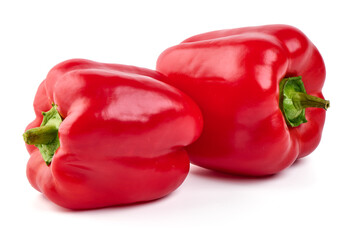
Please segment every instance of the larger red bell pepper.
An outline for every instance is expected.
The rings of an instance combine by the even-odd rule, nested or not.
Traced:
[[[203,167],[231,173],[260,176],[276,173],[291,165],[295,160],[311,153],[319,143],[325,119],[325,112],[322,108],[327,109],[330,103],[324,100],[321,91],[325,78],[325,68],[323,60],[316,48],[304,34],[294,27],[283,25],[267,25],[269,26],[252,27],[215,31],[194,36],[173,47],[166,50],[158,57],[157,70],[169,77],[164,80],[182,90],[195,100],[202,111],[204,119],[204,130],[199,140],[187,148],[189,153],[191,162]]]
[[[165,196],[181,185],[189,171],[189,159],[183,147],[193,142],[200,134],[202,127],[201,112],[191,99],[176,89],[158,80],[164,80],[164,76],[157,72],[137,67],[111,64],[104,64],[86,60],[74,59],[59,64],[52,69],[39,87],[34,102],[36,118],[26,129],[24,136],[31,157],[27,165],[27,176],[32,186],[58,205],[72,209],[86,209],[151,200]]]

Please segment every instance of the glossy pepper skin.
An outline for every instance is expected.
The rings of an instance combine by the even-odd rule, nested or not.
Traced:
[[[230,173],[257,176],[275,174],[291,165],[295,160],[311,153],[319,144],[325,119],[325,110],[318,108],[306,108],[306,114],[307,122],[295,127],[288,125],[279,106],[280,84],[283,78],[301,76],[307,93],[323,100],[322,89],[325,78],[325,68],[323,60],[317,49],[303,33],[294,27],[283,25],[267,25],[209,32],[191,37],[181,43],[166,50],[159,57],[157,63],[157,70],[167,76],[166,82],[178,88],[186,93],[199,105],[204,117],[204,130],[198,141],[187,148],[192,163],[207,168]]]
[[[169,194],[181,185],[189,171],[189,159],[184,147],[197,139],[202,129],[202,121],[201,112],[191,99],[176,89],[160,81],[164,81],[164,76],[155,71],[131,66],[101,63],[79,59],[74,59],[60,63],[53,68],[39,87],[34,102],[36,118],[25,130],[39,127],[43,119],[42,113],[51,110],[60,113],[62,121],[58,128],[58,137],[60,145],[47,165],[37,146],[27,145],[28,151],[31,155],[27,165],[27,177],[32,186],[56,204],[69,209],[88,209],[153,200]],[[26,131],[24,138],[32,139]]]

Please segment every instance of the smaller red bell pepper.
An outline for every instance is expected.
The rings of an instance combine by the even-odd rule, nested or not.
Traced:
[[[27,148],[31,156],[27,166],[27,177],[32,186],[58,205],[72,209],[86,209],[153,200],[169,194],[181,185],[189,171],[189,160],[184,147],[195,141],[201,133],[202,127],[201,112],[191,99],[176,89],[160,81],[165,77],[157,72],[137,67],[112,64],[106,64],[80,59],[73,59],[58,64],[49,73],[38,89],[34,103],[36,118],[26,129],[24,136]]]
[[[269,25],[263,26],[242,28],[214,31],[190,37],[181,43],[166,50],[158,57],[157,70],[166,75],[165,81],[186,93],[199,105],[204,117],[204,130],[199,139],[187,148],[192,163],[207,168],[230,173],[259,176],[277,173],[291,165],[295,160],[311,153],[319,144],[325,119],[325,111],[329,106],[329,102],[324,99],[321,91],[325,78],[325,65],[319,52],[312,42],[300,31],[294,27],[283,25]]]

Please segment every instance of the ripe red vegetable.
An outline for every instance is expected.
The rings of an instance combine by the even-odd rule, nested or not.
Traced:
[[[27,166],[27,177],[32,186],[58,205],[72,209],[87,209],[152,200],[165,196],[181,185],[189,171],[189,159],[183,147],[195,141],[200,134],[202,127],[201,112],[191,99],[176,89],[158,80],[164,80],[164,76],[154,71],[131,66],[99,63],[87,60],[75,59],[60,63],[53,68],[39,87],[34,102],[36,118],[26,129],[24,139],[28,143],[27,148],[31,156]]]
[[[204,130],[199,140],[187,148],[192,163],[207,168],[230,173],[259,176],[277,173],[291,165],[295,160],[311,153],[319,145],[325,118],[325,111],[329,106],[329,102],[323,99],[321,91],[325,78],[325,68],[323,60],[317,49],[304,34],[294,27],[283,25],[267,25],[269,26],[252,27],[215,31],[194,36],[164,51],[157,60],[157,70],[167,76],[165,81],[185,92],[199,105],[204,117]]]

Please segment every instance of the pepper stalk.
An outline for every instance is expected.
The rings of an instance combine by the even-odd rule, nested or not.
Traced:
[[[58,130],[60,125],[62,121],[62,118],[57,110],[57,107],[54,103],[53,106],[48,112],[42,112],[43,120],[40,126],[35,128],[29,129],[23,134],[24,142],[30,145],[35,145],[39,150],[41,154],[47,165],[51,163],[53,156],[60,145],[58,134]]]
[[[311,95],[307,94],[301,76],[291,77],[282,79],[280,83],[280,87],[279,106],[285,118],[287,124],[292,127],[296,127],[303,123],[307,122],[305,115],[305,109],[311,107],[322,108],[326,110],[330,107],[330,102],[321,98]]]

